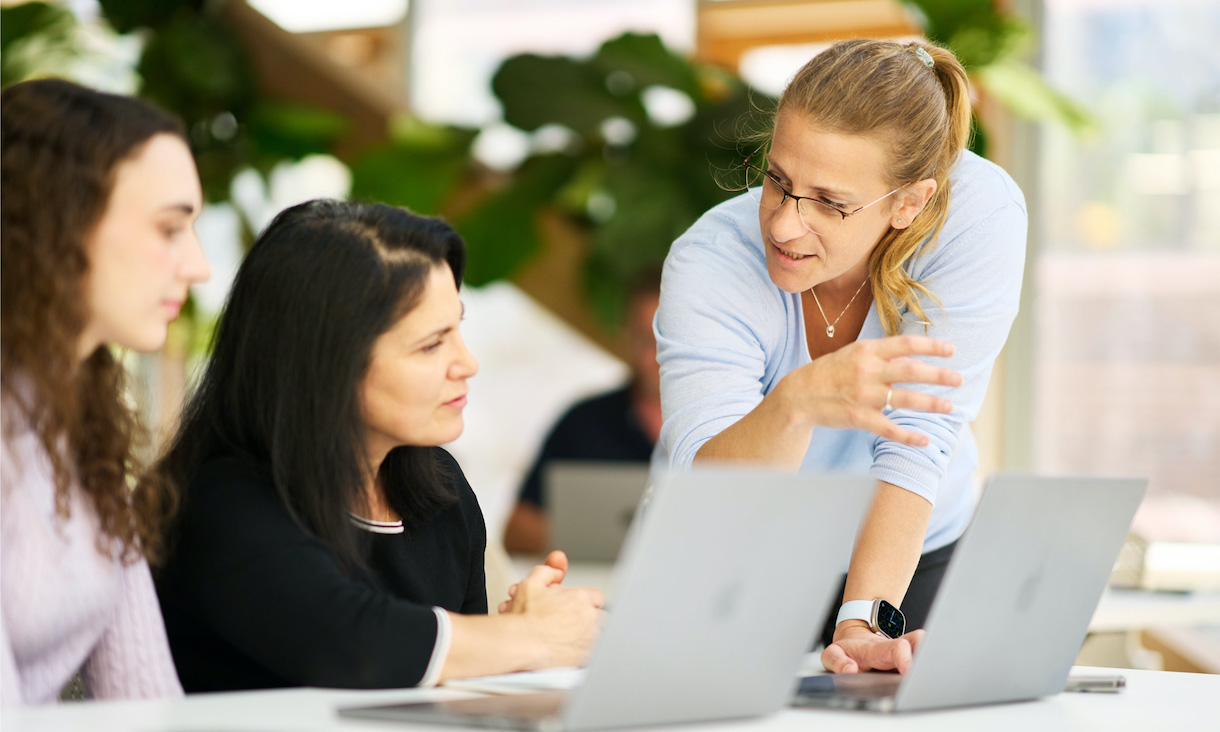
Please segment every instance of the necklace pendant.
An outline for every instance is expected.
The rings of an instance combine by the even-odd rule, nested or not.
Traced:
[[[826,328],[826,333],[829,338],[834,338],[835,329],[833,325],[831,325]]]

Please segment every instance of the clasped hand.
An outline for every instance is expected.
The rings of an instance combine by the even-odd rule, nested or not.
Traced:
[[[544,564],[534,567],[522,581],[511,586],[508,591],[509,598],[498,606],[499,614],[521,614],[536,620],[538,633],[543,637],[548,656],[542,666],[579,666],[585,663],[604,620],[604,594],[597,588],[568,588],[560,586],[568,568],[568,560],[562,551],[552,551],[547,557]]]

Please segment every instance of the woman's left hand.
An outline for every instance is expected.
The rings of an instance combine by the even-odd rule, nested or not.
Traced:
[[[863,626],[853,625],[836,629],[834,642],[823,650],[821,661],[824,668],[830,673],[851,673],[876,670],[896,670],[904,675],[909,668],[916,648],[925,636],[925,631],[921,629],[909,632],[895,639],[882,636]]]
[[[549,567],[559,570],[558,578],[550,584],[560,584],[565,576],[568,568],[568,561],[565,553],[558,550],[554,550],[548,554],[543,565]],[[518,583],[515,583],[508,588],[509,598],[505,601],[500,603],[498,607],[498,613],[503,614],[512,612],[513,604],[518,588]]]

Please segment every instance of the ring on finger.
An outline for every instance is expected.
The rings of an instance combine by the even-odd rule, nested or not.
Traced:
[[[893,389],[889,388],[887,392],[883,411],[888,412],[893,410],[894,408],[892,405],[891,401],[893,393]]]

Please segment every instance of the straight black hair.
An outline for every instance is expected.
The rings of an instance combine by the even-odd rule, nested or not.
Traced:
[[[181,424],[158,468],[184,488],[184,509],[189,510],[189,482],[204,463],[215,456],[232,455],[269,463],[276,488],[287,510],[303,528],[327,542],[350,571],[363,567],[361,534],[350,522],[349,512],[363,505],[368,469],[359,391],[376,340],[418,304],[433,268],[447,265],[459,288],[465,264],[465,245],[446,222],[384,204],[314,200],[284,210],[262,232],[239,269],[213,338],[213,352],[197,390],[184,409]],[[453,501],[434,447],[401,446],[388,453],[378,475],[388,500],[410,531]]]

